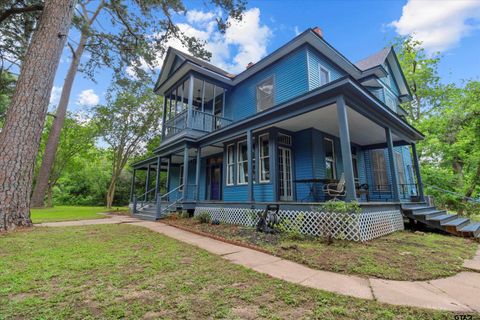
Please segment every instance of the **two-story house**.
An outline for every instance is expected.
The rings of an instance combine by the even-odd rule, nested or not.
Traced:
[[[249,64],[243,72],[233,75],[204,61],[171,48],[168,51],[155,88],[157,94],[164,96],[162,140],[153,157],[133,165],[134,171],[147,170],[146,181],[139,182],[135,175],[132,182],[132,204],[137,215],[145,218],[160,219],[167,211],[181,208],[185,210],[221,210],[239,215],[252,208],[264,209],[266,204],[279,204],[281,210],[306,210],[329,199],[336,198],[347,201],[358,200],[364,210],[389,210],[400,214],[401,202],[422,201],[423,189],[416,152],[415,143],[424,138],[421,133],[404,120],[405,111],[399,105],[411,99],[409,89],[393,48],[387,48],[357,63],[352,63],[325,40],[319,27],[305,31],[255,64]],[[159,185],[161,171],[167,171],[167,186]],[[341,195],[333,196],[327,192],[326,185],[339,190]]]

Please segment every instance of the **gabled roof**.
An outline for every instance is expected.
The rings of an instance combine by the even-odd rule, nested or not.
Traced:
[[[387,59],[393,70],[395,79],[397,79],[402,96],[408,97],[410,94],[408,86],[400,67],[394,51],[392,47],[383,49],[375,54],[354,64],[332,46],[319,34],[314,29],[309,28],[282,46],[248,68],[236,75],[234,75],[205,61],[171,47],[168,49],[161,72],[155,87],[155,91],[159,90],[161,92],[167,89],[191,70],[209,75],[229,86],[234,86],[248,78],[282,58],[298,48],[305,45],[309,45],[326,57],[352,77],[357,80],[373,75],[379,78],[386,75],[386,71],[383,65]],[[180,64],[175,64],[176,70],[171,70],[177,57],[184,61]]]
[[[384,48],[378,52],[363,59],[355,63],[356,66],[363,71],[367,70],[369,69],[383,64],[391,50],[390,46],[386,48]]]
[[[400,93],[400,98],[403,102],[411,99],[411,93],[407,82],[395,52],[394,48],[390,46],[385,48],[374,54],[355,63],[358,68],[362,70],[363,73],[367,74],[371,70],[378,68],[383,68],[384,65],[388,64],[392,71],[392,75],[395,81],[398,86]]]

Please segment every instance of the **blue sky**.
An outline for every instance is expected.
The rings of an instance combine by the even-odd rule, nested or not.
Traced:
[[[208,41],[207,49],[213,53],[212,63],[224,68],[233,73],[240,72],[249,61],[255,62],[293,38],[298,33],[310,27],[319,26],[323,31],[325,39],[352,61],[355,62],[383,48],[397,35],[414,33],[423,41],[428,52],[439,51],[444,55],[440,68],[440,74],[444,83],[453,82],[460,83],[462,79],[480,79],[480,0],[434,1],[298,1],[269,0],[249,1],[244,21],[239,25],[234,25],[224,36],[217,33],[213,27],[215,18],[218,14],[213,8],[204,6],[204,1],[186,1],[187,13],[176,17],[176,21],[186,33],[197,36]],[[82,110],[104,101],[104,94],[111,79],[111,74],[105,69],[97,73],[97,83],[92,82],[79,74],[76,79],[70,101],[69,111]],[[69,64],[69,51],[65,49],[56,79],[52,99],[52,109],[58,100],[63,80]],[[154,71],[158,74],[163,57],[159,57],[157,67]],[[178,43],[172,42],[172,46],[182,49]]]

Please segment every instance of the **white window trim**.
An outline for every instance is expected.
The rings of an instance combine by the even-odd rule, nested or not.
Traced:
[[[319,86],[322,86],[328,84],[330,81],[331,83],[331,75],[330,70],[321,64],[319,62],[318,66],[319,78]],[[326,83],[322,84],[321,81],[321,76],[322,68],[325,72],[326,70],[327,76],[328,78]]]
[[[246,143],[247,140],[237,141],[237,185],[246,185],[248,184],[248,180],[247,182],[240,182],[240,164],[246,162],[248,163],[248,145],[247,148],[247,159],[242,160],[242,162],[240,162],[240,153],[241,155],[240,147],[242,143]],[[249,178],[251,178],[250,176]]]
[[[324,140],[324,141],[327,140],[331,142],[332,146],[332,150],[333,168],[332,166],[333,172],[333,179],[335,179],[337,178],[336,165],[335,148],[335,144],[333,139],[325,137]],[[325,164],[327,160],[326,153],[325,151],[325,153]]]
[[[275,81],[275,77],[273,74],[269,76],[258,82],[257,83],[255,86],[255,102],[257,114],[259,112],[262,112],[271,108],[275,105],[275,90],[276,86]],[[263,83],[269,80],[270,79],[272,79],[272,86],[273,84],[272,93],[272,106],[263,109],[259,109],[258,104],[258,98],[259,100],[258,93],[258,86]]]
[[[263,159],[268,158],[268,161],[270,161],[270,154],[269,133],[265,133],[267,134],[263,134],[258,137],[259,160],[259,182],[262,183],[270,183],[270,179],[266,180],[263,180],[262,178],[263,164]],[[262,149],[261,141],[262,137],[267,137],[268,145],[268,154],[263,156],[262,157],[262,153],[263,147]],[[270,171],[269,175],[270,177],[270,173],[271,173]]]
[[[235,183],[235,164],[236,164],[234,151],[235,145],[236,144],[231,144],[227,145],[227,170],[226,185],[229,186],[233,186]],[[231,166],[234,168],[232,173],[233,175],[231,178],[232,183],[229,183],[229,166]],[[229,157],[228,152],[230,146],[231,148],[233,162],[231,163],[229,163]]]

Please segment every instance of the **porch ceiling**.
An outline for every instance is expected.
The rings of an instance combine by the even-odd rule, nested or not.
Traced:
[[[337,115],[336,104],[335,104],[309,112],[274,124],[277,127],[294,132],[310,128],[314,128],[334,136],[339,136],[339,131]],[[348,120],[349,122],[349,129],[351,142],[360,145],[368,145],[385,143],[386,139],[385,133],[385,129],[381,126],[352,109],[347,107]],[[401,141],[401,138],[393,133],[393,141]]]

